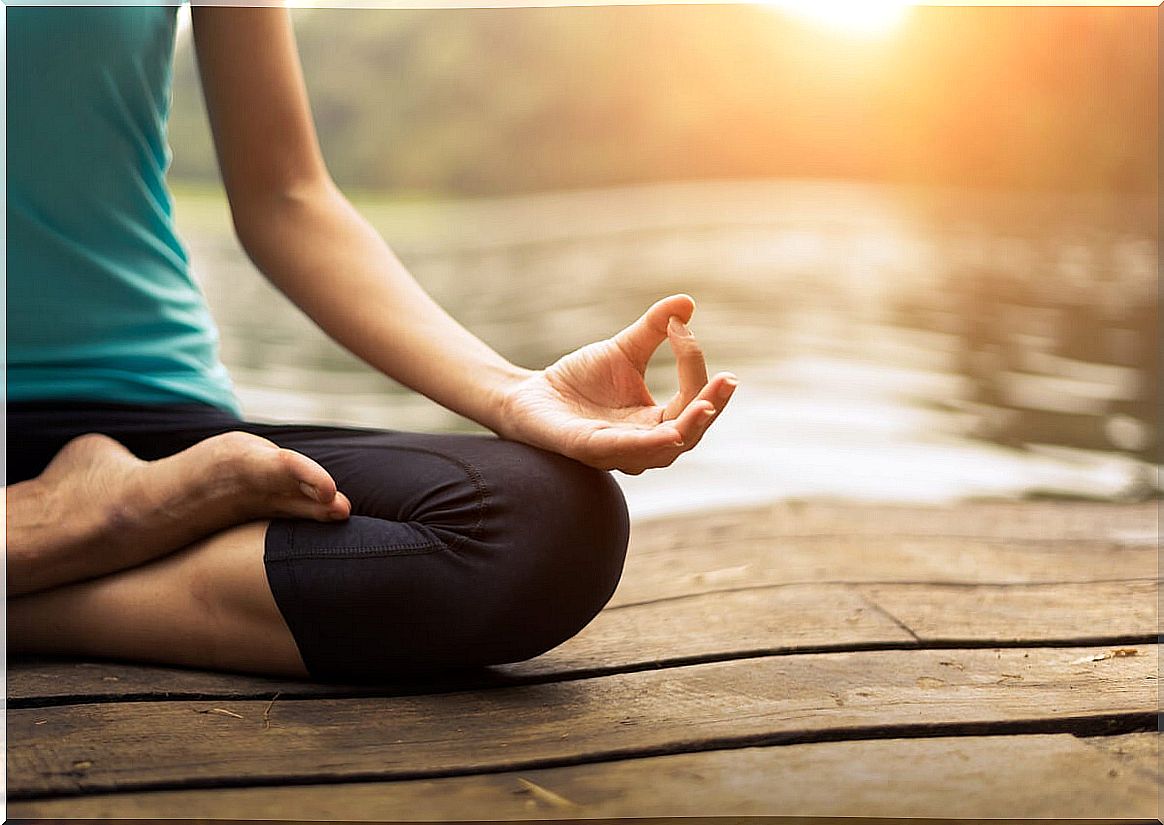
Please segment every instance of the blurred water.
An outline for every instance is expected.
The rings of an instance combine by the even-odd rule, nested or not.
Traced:
[[[628,324],[657,297],[683,290],[698,300],[692,328],[705,346],[711,370],[732,369],[742,378],[737,397],[701,445],[668,469],[620,479],[636,516],[779,497],[830,496],[871,500],[945,500],[962,496],[1045,494],[1132,498],[1150,492],[1154,477],[1158,364],[1155,203],[1080,197],[1013,196],[830,182],[746,181],[662,185],[493,199],[401,203],[379,198],[354,199],[423,285],[459,320],[513,361],[535,368]],[[269,420],[310,420],[429,431],[476,428],[364,366],[331,342],[254,272],[232,238],[223,200],[216,195],[179,190],[178,215],[199,275],[223,332],[222,351],[250,417]],[[658,399],[675,391],[674,363],[664,345],[647,374]]]

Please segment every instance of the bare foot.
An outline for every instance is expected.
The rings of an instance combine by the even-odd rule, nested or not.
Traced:
[[[119,570],[165,554],[225,528],[248,521],[281,516],[328,521],[346,519],[351,505],[325,470],[313,460],[249,433],[231,432],[209,438],[176,455],[153,462],[141,461],[112,438],[91,433],[68,442],[38,478],[7,487],[8,594],[19,595]]]

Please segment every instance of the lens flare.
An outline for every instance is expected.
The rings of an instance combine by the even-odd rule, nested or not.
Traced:
[[[826,29],[853,36],[874,37],[887,35],[900,26],[912,4],[906,0],[765,0],[769,5],[790,15]]]

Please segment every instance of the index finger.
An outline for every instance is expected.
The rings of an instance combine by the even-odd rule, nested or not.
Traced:
[[[636,368],[641,372],[645,370],[650,358],[661,343],[668,338],[668,321],[671,316],[678,316],[682,319],[690,317],[694,309],[694,301],[687,294],[677,294],[658,300],[633,323],[616,334],[612,339]]]
[[[663,419],[672,419],[678,417],[682,411],[708,385],[708,376],[705,360],[701,346],[681,318],[673,315],[668,325],[669,341],[671,348],[675,355],[679,381],[679,391],[666,407]]]

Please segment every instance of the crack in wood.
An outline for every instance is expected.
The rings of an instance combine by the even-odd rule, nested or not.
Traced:
[[[923,640],[904,622],[876,601],[867,593],[861,588],[857,586],[856,591],[860,598],[870,607],[888,619],[901,629],[910,635],[919,645],[924,644]]]
[[[78,785],[75,791],[64,793],[30,792],[9,788],[8,799],[25,801],[60,799],[108,794],[200,789],[246,788],[303,785],[342,785],[362,782],[422,780],[461,776],[475,776],[537,770],[690,753],[848,741],[1046,734],[1073,734],[1080,737],[1117,735],[1157,730],[1157,714],[1149,712],[1123,712],[1047,719],[858,726],[807,731],[786,731],[670,743],[664,746],[602,750],[565,757],[531,758],[498,765],[388,773],[373,771],[350,772],[341,777],[323,773],[306,773],[282,776],[238,778],[218,777],[208,780],[194,778],[164,782],[125,782],[113,787]]]
[[[1148,635],[1081,637],[1033,641],[1018,639],[920,639],[905,627],[917,641],[912,643],[894,642],[847,643],[834,645],[806,645],[751,649],[719,654],[680,657],[609,667],[590,667],[568,672],[525,676],[496,674],[454,682],[361,686],[339,685],[333,690],[317,684],[305,683],[301,693],[285,686],[280,692],[279,701],[307,701],[317,699],[387,698],[422,695],[438,695],[457,692],[570,682],[603,677],[741,660],[813,654],[835,654],[888,651],[995,649],[1025,649],[1154,645],[1164,642],[1164,635]],[[178,691],[107,694],[65,694],[53,696],[9,698],[6,706],[11,709],[43,708],[74,705],[172,701],[206,701],[218,699],[246,700],[269,699],[270,688],[253,691]]]
[[[1096,584],[1130,584],[1145,583],[1164,584],[1164,579],[1153,577],[1125,577],[1112,579],[1024,581],[977,581],[973,582],[938,580],[795,580],[783,582],[702,590],[698,592],[674,595],[614,604],[606,607],[604,611],[614,611],[634,607],[658,604],[730,593],[762,591],[793,587],[831,586],[870,587],[886,586],[901,587],[943,587],[964,589],[993,588],[1004,588],[1013,589]]]

